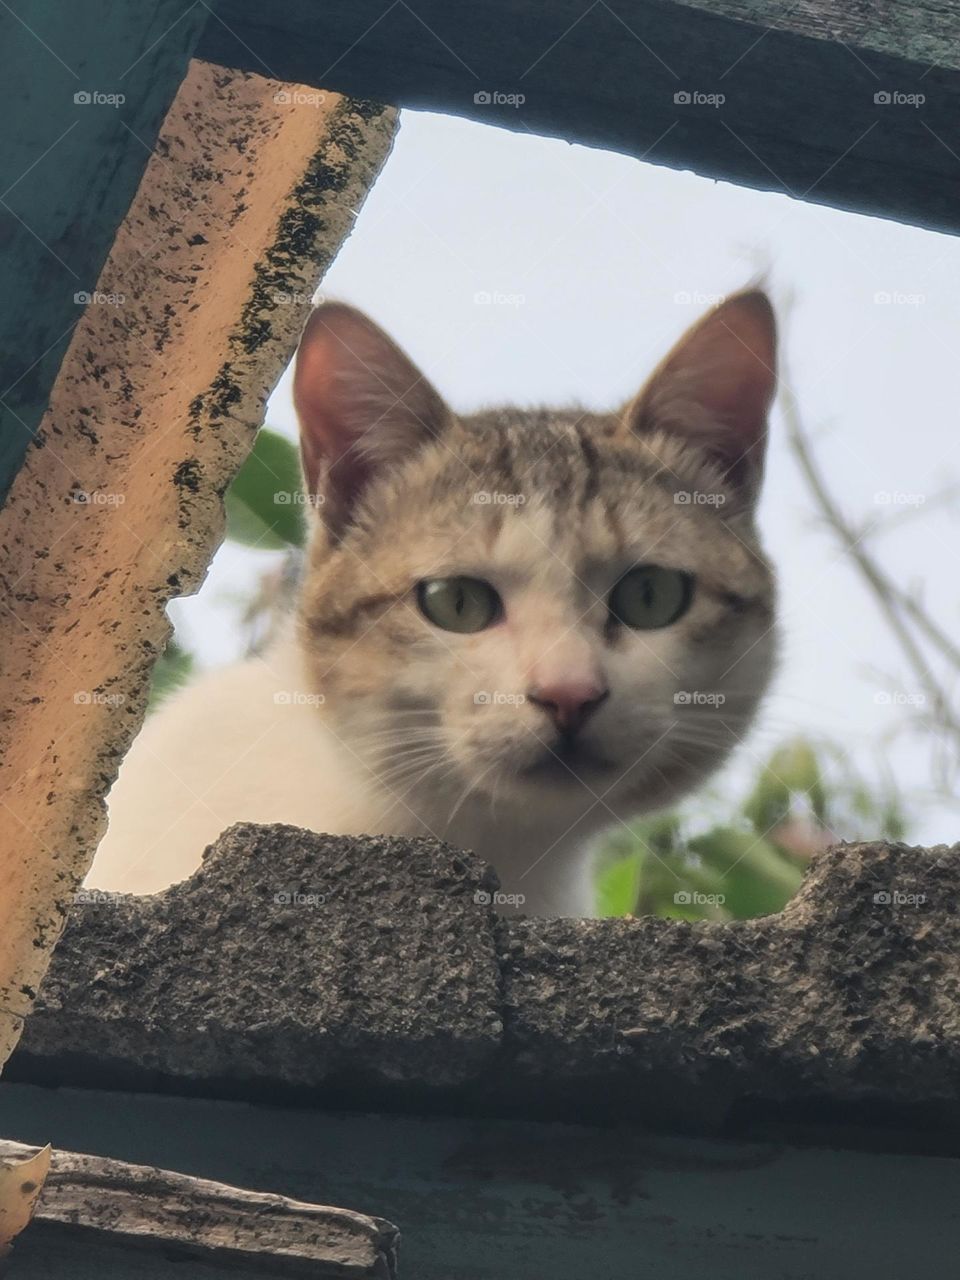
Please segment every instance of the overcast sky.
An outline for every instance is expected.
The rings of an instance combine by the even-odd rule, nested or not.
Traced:
[[[899,524],[869,542],[902,584],[922,586],[926,603],[947,632],[960,639],[959,502],[936,504],[935,495],[960,476],[957,379],[960,356],[960,249],[953,238],[710,181],[602,151],[430,114],[404,112],[397,143],[321,291],[364,308],[402,344],[456,409],[504,401],[611,407],[637,389],[656,361],[711,302],[765,272],[776,301],[795,297],[782,337],[790,378],[830,485],[848,515],[859,524],[887,514]],[[871,774],[885,758],[917,809],[910,836],[928,842],[960,839],[960,809],[928,800],[929,758],[917,740],[882,741],[919,693],[865,588],[829,533],[815,522],[812,500],[786,447],[779,410],[773,419],[760,525],[782,581],[784,662],[766,713],[731,775],[736,785],[762,751],[798,729],[834,737]],[[238,655],[227,596],[248,586],[270,556],[225,546],[199,596],[171,607],[183,635],[208,664]],[[295,425],[286,374],[272,397],[266,422],[292,437]]]

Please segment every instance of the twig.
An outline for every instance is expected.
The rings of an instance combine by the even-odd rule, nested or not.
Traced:
[[[931,670],[921,647],[904,617],[904,612],[960,671],[960,651],[920,606],[891,581],[863,545],[863,539],[844,516],[829,490],[816,462],[801,423],[796,401],[785,378],[781,401],[787,426],[789,443],[825,522],[838,536],[871,590],[892,632],[909,663],[918,682],[934,708],[941,727],[948,731],[960,749],[960,722],[955,718],[944,690]]]

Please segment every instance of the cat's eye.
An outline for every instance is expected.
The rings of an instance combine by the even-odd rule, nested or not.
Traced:
[[[676,621],[685,613],[691,602],[693,591],[693,577],[688,573],[655,565],[642,565],[629,570],[614,586],[609,599],[609,609],[613,619],[633,629],[655,629],[665,627]]]
[[[482,580],[469,577],[452,577],[423,580],[418,585],[417,596],[420,609],[424,616],[435,625],[445,630],[462,633],[471,633],[481,631],[502,616],[503,608],[500,596],[490,584]]]

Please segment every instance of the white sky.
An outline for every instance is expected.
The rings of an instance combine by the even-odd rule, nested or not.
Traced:
[[[611,153],[425,113],[404,112],[396,146],[321,290],[365,309],[400,342],[454,407],[466,411],[490,402],[565,403],[609,409],[637,389],[656,361],[717,295],[732,292],[764,270],[776,299],[795,298],[782,338],[791,381],[829,483],[848,516],[861,523],[886,510],[904,523],[869,541],[903,585],[921,585],[926,603],[948,634],[960,639],[959,500],[907,517],[960,475],[957,381],[960,352],[960,250],[957,239],[675,172]],[[731,774],[738,785],[758,753],[798,730],[839,740],[867,773],[886,761],[917,810],[910,837],[927,842],[960,839],[960,807],[926,800],[930,759],[918,739],[882,740],[907,714],[896,702],[918,692],[870,597],[830,534],[814,522],[812,502],[785,444],[782,422],[774,412],[760,525],[781,577],[784,662],[765,716]],[[199,596],[170,608],[183,636],[208,664],[239,655],[229,597],[246,589],[271,555],[223,547]],[[286,374],[271,399],[266,422],[293,437],[296,430]],[[514,298],[484,306],[474,300],[480,291]],[[882,494],[910,497],[884,504]]]

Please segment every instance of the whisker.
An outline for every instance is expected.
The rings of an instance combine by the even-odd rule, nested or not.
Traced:
[[[471,793],[479,788],[483,781],[495,766],[495,763],[489,766],[479,777],[468,783],[468,784],[453,807],[447,819],[446,824],[448,830],[456,814]]]
[[[428,753],[405,757],[387,769],[378,772],[374,775],[383,785],[395,787],[422,772],[425,776],[428,768],[444,759],[445,754],[437,749]]]

